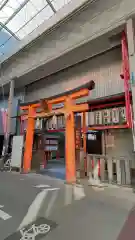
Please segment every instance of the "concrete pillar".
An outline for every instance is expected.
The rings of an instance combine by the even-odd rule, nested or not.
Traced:
[[[133,19],[131,18],[127,20],[126,28],[127,34],[128,49],[129,55],[130,74],[131,85],[132,95],[133,110],[132,115],[133,113],[133,124],[132,128],[133,140],[134,152],[135,150],[135,43],[134,28]]]
[[[101,181],[105,181],[105,159],[106,158],[102,157],[100,159],[100,169],[101,177]]]
[[[3,155],[5,155],[8,151],[9,141],[11,132],[12,128],[11,130],[12,116],[13,105],[14,91],[15,85],[15,81],[14,79],[10,81],[10,85],[9,96],[8,103],[7,122],[7,129],[6,133],[5,138],[3,149]]]
[[[127,159],[125,162],[125,166],[126,178],[126,185],[130,185],[131,183],[131,178],[130,165],[130,160]]]
[[[105,133],[106,132],[102,131],[102,153],[104,156],[101,156],[100,161],[100,167],[101,181],[104,181],[106,176],[105,172],[105,153],[106,155],[105,148]]]
[[[113,181],[113,163],[112,158],[108,158],[107,161],[108,175],[109,184],[110,183],[114,182]]]
[[[93,156],[94,164],[93,174],[94,180],[99,180],[98,171],[98,163],[99,159],[95,156]]]
[[[10,85],[9,99],[8,102],[8,118],[7,129],[7,133],[9,133],[10,135],[11,129],[11,120],[12,122],[11,116],[12,118],[13,105],[14,91],[15,80],[11,80]]]
[[[88,153],[87,160],[87,175],[90,177],[92,177],[92,166],[91,161],[91,157]]]
[[[117,179],[117,184],[121,185],[121,173],[120,160],[116,160],[116,165]]]

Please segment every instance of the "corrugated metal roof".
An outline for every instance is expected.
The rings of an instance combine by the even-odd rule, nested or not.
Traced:
[[[33,31],[46,20],[47,20],[53,16],[57,11],[65,5],[72,1],[70,0],[0,0],[0,61],[3,57],[3,55],[7,55],[10,54],[10,50],[14,51],[13,50],[20,41],[29,34]]]

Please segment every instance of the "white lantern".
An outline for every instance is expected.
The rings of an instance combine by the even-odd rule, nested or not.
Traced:
[[[89,112],[88,115],[88,126],[93,126],[95,123],[94,112]]]
[[[112,121],[114,124],[119,123],[119,112],[118,108],[113,108],[112,111]]]
[[[52,120],[52,129],[56,129],[57,125],[57,119],[56,115],[53,115]]]
[[[95,111],[95,124],[98,125],[102,125],[102,111]]]
[[[108,110],[104,110],[103,112],[104,124],[110,124],[111,122],[111,113],[110,109],[106,109]]]
[[[65,128],[65,118],[63,114],[62,117],[62,128]]]
[[[35,126],[36,129],[40,129],[41,125],[41,120],[38,118],[37,118]]]
[[[120,109],[120,113],[122,122],[126,122],[126,108],[125,107],[121,107]]]

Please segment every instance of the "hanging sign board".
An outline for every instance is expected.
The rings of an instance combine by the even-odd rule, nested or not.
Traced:
[[[58,150],[58,146],[56,145],[57,146],[47,145],[45,147],[45,151],[57,151]]]
[[[57,139],[46,139],[45,142],[45,149],[43,150],[48,151],[57,151],[58,149],[58,145],[59,143]]]
[[[63,108],[64,107],[64,103],[62,102],[63,103],[53,104],[52,106],[52,110],[57,109]]]
[[[88,140],[96,140],[97,136],[96,138],[96,134],[92,133],[89,133],[88,136]]]

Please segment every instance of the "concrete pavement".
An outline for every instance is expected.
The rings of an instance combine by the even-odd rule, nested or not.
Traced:
[[[65,240],[71,239],[80,240],[84,239],[98,240],[126,240],[128,239],[133,240],[135,235],[135,229],[134,225],[135,221],[135,197],[132,193],[130,189],[114,188],[114,187],[103,189],[88,187],[85,188],[86,197],[83,199],[72,204],[56,213],[54,213],[50,216],[52,220],[56,221],[59,226],[46,237],[43,239],[49,240],[54,239]],[[113,194],[110,194],[112,188]],[[129,195],[129,198],[126,196]]]
[[[122,229],[125,223],[128,218],[129,213],[127,209],[117,207],[117,205],[96,199],[97,200],[90,200],[86,198],[86,199],[80,201],[66,208],[56,216],[50,218],[58,222],[58,227],[53,231],[45,238],[46,240],[57,239],[61,240],[64,239],[66,240],[71,239],[81,240],[83,239],[88,240],[86,239],[99,240],[97,239],[104,240],[124,240],[129,239],[120,237],[120,232],[123,236]],[[132,234],[132,238],[129,238],[131,240],[135,236]],[[126,236],[130,235],[129,231]],[[65,217],[64,219],[63,214]]]
[[[132,223],[135,218],[135,214],[133,209],[135,202],[134,195],[130,194],[128,189],[126,193],[121,194],[121,190],[98,189],[90,187],[74,186],[70,186],[63,184],[63,181],[40,175],[33,174],[25,175],[21,175],[18,173],[4,173],[0,173],[0,210],[12,217],[6,220],[2,219],[2,212],[0,212],[0,239],[16,240],[17,239],[25,240],[27,239],[32,240],[43,239],[50,240],[54,239],[59,240],[73,239],[78,240],[86,239],[99,240],[125,240],[123,237],[133,230]],[[47,223],[48,220],[53,222],[49,222],[50,226],[52,226],[52,230],[47,235],[41,234],[33,236],[33,238],[29,236],[21,238],[19,234],[12,235],[13,233],[18,231],[19,225],[21,228],[29,223],[27,221],[35,221],[34,218],[39,222],[34,224],[39,224]],[[30,225],[25,231],[34,226],[39,226],[37,225]],[[124,224],[127,219],[129,219],[125,226]],[[126,194],[131,196],[129,197],[124,197]],[[119,236],[121,231],[123,235]],[[123,226],[124,226],[124,230],[122,230]],[[132,240],[131,236],[129,240]]]
[[[0,205],[1,205],[5,206],[1,209],[8,214],[13,217],[11,218],[6,221],[0,218],[0,239],[2,240],[4,239],[18,228],[26,214],[29,208],[33,201],[36,197],[41,191],[40,187],[39,189],[34,186],[41,184],[45,184],[45,183],[42,179],[36,180],[38,179],[35,180],[19,174],[6,173],[2,172],[1,174],[0,172]],[[49,186],[53,184],[49,182],[51,181],[46,181],[46,184],[50,183]],[[54,184],[55,187],[59,185],[60,184]]]
[[[45,176],[34,174],[25,175],[17,173],[12,173],[1,172],[0,175],[0,239],[3,240],[14,232],[20,227],[22,227],[37,218],[40,214],[47,218],[52,212],[58,210],[58,209],[73,203],[76,199],[78,200],[84,197],[83,188],[76,192],[72,186],[66,186],[62,181]],[[9,214],[7,215],[12,216],[6,220],[7,221],[3,220],[4,214]]]

